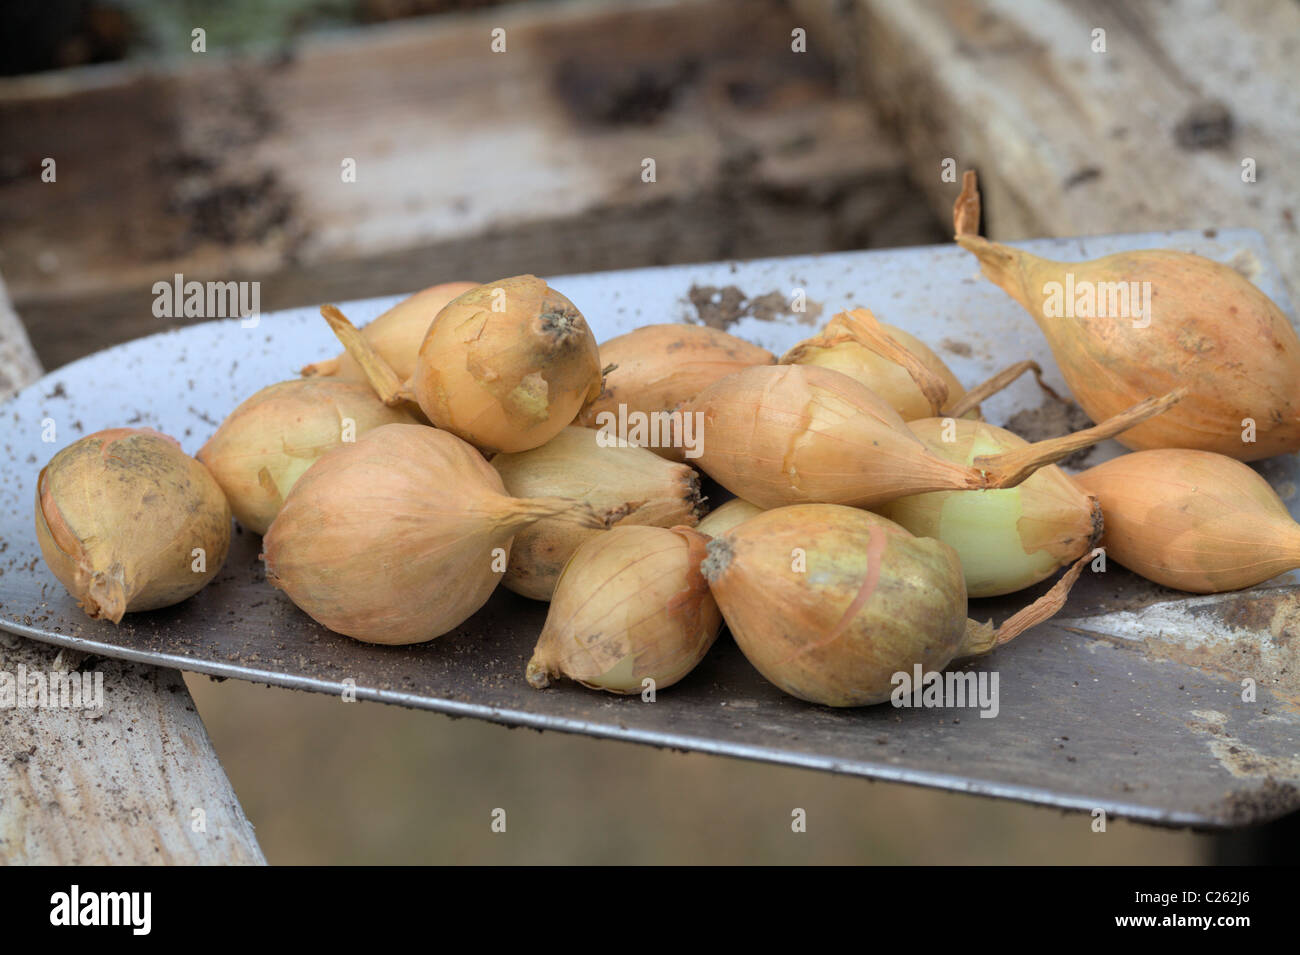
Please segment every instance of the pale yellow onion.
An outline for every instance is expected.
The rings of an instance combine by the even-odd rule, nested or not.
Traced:
[[[943,491],[903,497],[876,507],[876,511],[920,537],[934,537],[952,546],[959,556],[969,597],[984,597],[1005,594],[1034,585],[1092,550],[1102,533],[1102,509],[1096,498],[1081,491],[1067,474],[1053,464],[1038,470],[1015,488],[991,490]],[[983,422],[929,418],[909,422],[909,428],[935,452],[958,463],[969,464],[982,455],[993,455],[1030,445],[1013,433]]]
[[[183,452],[176,440],[150,429],[120,428],[92,433],[58,452],[39,474],[35,506],[36,537],[45,563],[90,617],[119,622],[125,613],[164,608],[192,596],[217,574],[227,557],[231,530],[230,511],[221,489],[200,463]]]
[[[264,535],[295,482],[323,453],[383,424],[416,422],[405,410],[384,406],[367,383],[329,377],[298,379],[274,384],[255,393],[231,413],[197,455],[223,489],[237,519],[247,530]]]
[[[478,283],[460,281],[438,284],[415,293],[401,301],[361,328],[361,333],[402,381],[409,379],[414,372],[420,347],[434,318],[443,307],[459,295],[476,287]],[[302,370],[303,376],[327,376],[367,384],[365,370],[345,351],[333,358],[307,365]]]
[[[263,540],[268,580],[312,618],[333,631],[370,643],[405,644],[431,640],[459,626],[485,603],[505,572],[512,535],[538,519],[564,514],[591,526],[604,526],[584,502],[551,498],[517,499],[506,495],[499,476],[474,448],[447,432],[421,425],[393,424],[374,429],[355,441],[325,453],[297,482]]]
[[[554,677],[565,676],[591,688],[624,694],[663,689],[686,677],[712,646],[722,626],[718,608],[699,570],[706,538],[688,527],[665,528],[628,525],[601,533],[583,543],[567,564],[555,590],[544,628],[525,673],[530,684],[543,689]]]
[[[664,460],[645,448],[632,446],[594,430],[570,426],[539,448],[513,454],[497,454],[490,463],[501,477],[507,492],[514,497],[564,497],[585,500],[610,525],[695,526],[702,508],[698,474],[692,468]],[[585,528],[553,517],[517,531],[503,585],[515,592],[535,599],[549,600],[566,562],[583,542],[602,531]]]

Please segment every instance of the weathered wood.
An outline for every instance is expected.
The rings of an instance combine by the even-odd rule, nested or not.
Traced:
[[[249,864],[266,862],[178,671],[85,658],[0,631],[0,864],[143,864],[166,863]],[[0,401],[40,375],[40,367],[0,282]],[[102,708],[50,707],[47,695],[35,709],[25,706],[35,673],[48,686],[53,674],[78,669],[103,673]]]
[[[941,161],[951,156],[960,168],[978,168],[989,235],[1003,239],[1185,228],[1254,227],[1266,236],[1295,298],[1300,289],[1300,193],[1293,174],[1300,134],[1300,84],[1295,83],[1300,49],[1300,6],[1290,0],[1131,3],[1126,0],[1041,0],[1029,5],[1008,0],[855,0],[835,15],[818,3],[800,9],[823,15],[823,28],[854,36],[865,85],[908,151],[916,183],[925,191],[937,215],[949,212],[959,187],[940,178]],[[1242,181],[1244,159],[1255,160],[1257,182]],[[1094,29],[1105,30],[1105,52],[1093,52]]]
[[[166,68],[96,68],[0,81],[0,245],[15,297],[46,365],[59,364],[107,344],[168,327],[151,314],[152,284],[182,272],[188,279],[260,279],[262,310],[399,292],[444,280],[493,277],[527,271],[545,274],[943,240],[942,227],[907,183],[901,152],[878,132],[861,102],[839,90],[826,38],[810,36],[807,53],[793,53],[791,31],[801,23],[777,0],[705,0],[691,3],[545,4],[409,22],[305,42],[290,56],[237,61],[191,56]],[[57,183],[40,181],[45,157],[57,160]],[[491,30],[505,28],[506,52],[493,54]],[[356,182],[342,182],[342,163],[356,161]],[[655,182],[642,181],[644,159],[655,161]]]

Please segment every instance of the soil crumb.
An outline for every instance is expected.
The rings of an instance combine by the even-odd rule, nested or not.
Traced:
[[[1049,398],[1037,408],[1024,410],[1012,415],[1005,425],[1006,429],[1011,431],[1027,441],[1034,442],[1062,436],[1092,426],[1092,421],[1077,404],[1062,402]],[[1090,446],[1073,453],[1056,463],[1066,467],[1080,467],[1092,451]]]
[[[963,357],[968,357],[972,355],[973,351],[972,346],[968,343],[950,338],[945,338],[940,343],[941,347],[950,353]]]
[[[803,324],[814,324],[822,312],[822,304],[805,298],[803,312],[792,312],[790,300],[780,291],[773,291],[751,298],[735,285],[721,287],[693,285],[688,292],[689,301],[695,307],[698,323],[723,331],[729,331],[732,325],[747,317],[770,322],[793,318]]]

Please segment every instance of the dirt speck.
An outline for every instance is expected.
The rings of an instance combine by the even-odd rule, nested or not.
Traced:
[[[941,347],[948,352],[963,357],[970,357],[973,353],[972,346],[968,343],[950,338],[945,338],[940,343]]]
[[[788,297],[780,291],[772,291],[751,298],[741,289],[733,285],[722,287],[693,285],[688,292],[689,300],[696,310],[698,323],[726,332],[738,321],[750,317],[763,321],[779,321],[791,316],[803,324],[814,324],[822,312],[822,304],[805,299],[803,312],[793,312]]]

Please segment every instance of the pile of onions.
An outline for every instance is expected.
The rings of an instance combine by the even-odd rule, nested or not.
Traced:
[[[543,445],[573,421],[582,407],[601,392],[601,367],[596,342],[581,313],[569,300],[533,275],[522,275],[475,287],[457,297],[438,312],[421,344],[411,378],[404,381],[334,306],[324,306],[321,312],[386,405],[413,400],[433,425],[456,435],[484,451],[518,452]]]
[[[979,202],[974,173],[968,173],[954,211],[957,242],[977,257],[983,273],[1029,312],[1048,341],[1073,396],[1095,422],[1103,421],[1145,396],[1187,385],[1188,396],[1176,409],[1126,432],[1118,440],[1133,449],[1181,448],[1211,451],[1248,461],[1300,450],[1300,337],[1274,302],[1232,267],[1193,254],[1162,249],[1127,252],[1079,263],[1054,262],[978,236]],[[1145,302],[1146,314],[1136,315],[1135,295]]]
[[[552,498],[514,498],[507,495],[498,474],[472,447],[447,432],[421,425],[393,424],[376,428],[355,441],[325,453],[298,481],[263,539],[267,578],[305,612],[331,630],[369,643],[406,644],[430,640],[456,628],[484,604],[505,573],[513,534],[540,519],[562,515],[592,528],[604,524],[583,501]]]
[[[721,615],[700,570],[707,538],[687,527],[622,526],[597,535],[583,543],[569,561],[555,589],[545,625],[525,673],[530,685],[544,689],[554,677],[565,676],[589,687],[624,694],[663,689],[681,680],[703,657],[721,630]]]
[[[513,497],[559,497],[585,500],[609,526],[648,525],[663,527],[696,525],[702,506],[698,474],[690,467],[664,460],[645,448],[628,445],[586,428],[570,426],[540,448],[514,454],[498,454],[490,462]],[[557,518],[546,518],[516,532],[503,586],[533,599],[550,600],[564,565],[582,543],[601,532]]]
[[[917,537],[887,519],[859,509],[835,505],[815,504],[776,508],[751,517],[709,542],[702,570],[727,625],[746,657],[770,682],[799,699],[836,707],[868,705],[889,699],[897,672],[911,673],[917,664],[927,671],[941,670],[955,659],[986,653],[1053,615],[1062,605],[1083,564],[1078,562],[1049,593],[995,629],[967,618],[967,596],[957,552],[941,541]]]
[[[150,429],[118,428],[93,433],[59,451],[39,474],[35,507],[36,536],[45,563],[89,616],[119,623],[125,613],[168,607],[193,595],[217,574],[226,559],[231,535],[231,513],[222,490],[199,462],[185,454],[174,439]]]
[[[1126,454],[1085,471],[1075,479],[1086,491],[1099,499],[1106,518],[1103,542],[1107,555],[1139,575],[1168,587],[1198,593],[1224,592],[1252,586],[1300,566],[1300,528],[1272,487],[1255,471],[1238,460],[1210,452],[1181,449],[1157,449]]]
[[[291,380],[266,387],[243,402],[227,418],[197,455],[222,488],[238,521],[256,534],[265,534],[294,484],[323,453],[376,427],[394,423],[415,423],[405,410],[384,406],[367,383],[329,377]]]

